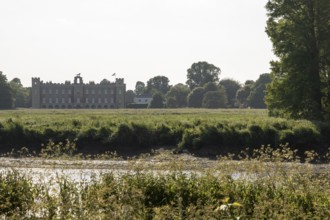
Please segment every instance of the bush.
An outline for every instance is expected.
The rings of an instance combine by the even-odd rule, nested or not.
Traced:
[[[27,178],[23,175],[14,170],[6,173],[1,172],[0,175],[0,215],[11,216],[16,216],[14,217],[19,218],[25,217],[29,210],[34,204],[35,189],[33,187],[31,180]]]

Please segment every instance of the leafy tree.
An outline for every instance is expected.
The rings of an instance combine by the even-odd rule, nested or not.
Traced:
[[[127,106],[129,104],[133,103],[134,101],[135,94],[133,90],[127,90],[125,94],[125,106]]]
[[[216,91],[220,88],[224,88],[220,85],[220,86],[218,85],[214,82],[208,82],[210,83],[206,83],[203,88],[204,88],[204,94],[207,92],[212,91]]]
[[[266,102],[271,114],[278,114],[295,118],[320,119],[326,114],[329,114],[330,110],[329,106],[330,100],[330,35],[330,0],[306,0],[302,1],[282,0],[268,0],[266,7],[268,14],[267,26],[266,31],[273,44],[273,50],[279,59],[276,61],[271,62],[271,71],[272,82],[268,87]]]
[[[11,87],[14,104],[14,107],[27,107],[31,106],[29,104],[30,92],[28,88],[24,88],[19,78],[15,78],[9,82],[10,87]]]
[[[205,93],[203,100],[203,107],[206,108],[222,108],[226,107],[227,102],[227,98],[226,93],[224,88],[222,88],[216,91],[210,91]]]
[[[146,87],[144,82],[138,81],[137,80],[135,87],[135,91],[134,91],[137,96],[143,95],[145,93]]]
[[[6,76],[0,71],[0,109],[12,109],[13,107],[14,102],[12,94],[12,91],[10,85],[8,84]]]
[[[170,91],[166,94],[167,106],[167,107],[174,108],[186,107],[187,105],[187,97],[190,91],[190,89],[185,85],[180,83],[176,85],[172,87],[171,87]]]
[[[187,79],[186,83],[190,88],[191,90],[195,88],[196,87],[201,87],[210,82],[218,82],[219,80],[219,76],[221,72],[220,68],[206,62],[200,62],[196,63],[193,63],[191,67],[187,70]]]
[[[152,95],[152,100],[149,105],[148,108],[163,108],[164,106],[164,99],[163,95],[159,92],[155,92],[153,96]]]
[[[229,107],[233,108],[237,102],[236,99],[236,94],[237,92],[241,87],[240,83],[232,79],[222,79],[219,84],[223,86],[225,88],[228,100],[228,103]]]
[[[218,85],[214,82],[208,82],[210,83],[206,83],[203,87],[196,87],[188,96],[188,103],[189,107],[193,107],[198,108],[203,107],[203,103],[204,95],[208,92],[212,92],[224,89],[224,87],[220,85]]]
[[[107,85],[112,83],[109,81],[110,80],[104,79],[99,83],[102,85]]]
[[[150,94],[154,94],[155,92],[159,92],[164,95],[169,91],[170,87],[169,83],[169,79],[165,76],[157,76],[148,80],[147,85],[147,92]]]
[[[248,103],[247,99],[249,96],[251,92],[252,84],[253,86],[254,82],[253,80],[247,80],[244,85],[244,86],[237,90],[236,95],[237,105],[242,108],[244,108],[248,107]]]
[[[187,98],[188,104],[189,107],[200,108],[202,107],[202,103],[205,91],[203,87],[196,87],[190,92]]]
[[[250,94],[247,99],[248,103],[249,106],[255,108],[266,108],[266,105],[264,100],[265,96],[266,89],[266,85],[270,83],[271,82],[271,78],[270,74],[266,73],[262,74],[261,74],[257,80],[252,86]]]
[[[250,86],[254,84],[254,81],[252,80],[246,80],[244,84],[244,86]]]

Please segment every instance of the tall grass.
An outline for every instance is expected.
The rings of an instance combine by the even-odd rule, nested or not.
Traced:
[[[150,171],[141,168],[138,164],[131,163],[129,172],[120,174],[114,173],[103,174],[98,178],[94,177],[89,182],[83,181],[75,182],[65,177],[60,176],[46,183],[34,183],[27,176],[16,171],[3,172],[0,176],[0,216],[7,219],[129,219],[272,219],[327,219],[330,215],[330,173],[315,169],[315,165],[297,163],[299,156],[284,145],[281,149],[274,150],[268,147],[253,151],[255,156],[251,157],[242,152],[240,162],[234,162],[228,157],[219,158],[215,167],[207,169],[194,161],[192,162],[196,168],[196,172],[189,172],[185,169],[186,163],[176,159],[166,166],[166,170]],[[238,171],[241,177],[233,177]]]

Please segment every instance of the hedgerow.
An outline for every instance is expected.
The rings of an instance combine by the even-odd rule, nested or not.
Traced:
[[[13,148],[18,149],[22,147],[26,147],[37,152],[41,152],[41,146],[50,140],[56,143],[67,140],[76,141],[78,149],[84,149],[84,152],[92,152],[96,149],[100,151],[117,151],[153,149],[161,147],[170,147],[180,149],[187,149],[193,152],[211,147],[221,152],[238,152],[248,147],[255,148],[265,145],[269,145],[275,148],[280,145],[286,143],[302,152],[306,150],[314,150],[321,153],[326,151],[330,144],[329,134],[330,130],[330,124],[323,122],[314,122],[303,120],[290,120],[268,117],[265,111],[255,110],[194,110],[137,110],[89,111],[85,110],[34,111],[30,110],[22,111],[1,111],[0,116],[0,151],[5,152]]]

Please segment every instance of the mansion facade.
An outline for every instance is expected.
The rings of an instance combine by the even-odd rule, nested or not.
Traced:
[[[82,108],[91,109],[96,108],[100,109],[117,108],[125,108],[125,100],[126,86],[124,83],[124,79],[120,78],[116,78],[115,82],[111,82],[107,81],[96,84],[94,82],[90,82],[87,84],[84,83],[82,78],[79,73],[74,79],[74,83],[67,81],[64,83],[57,83],[47,82],[45,83],[38,78],[32,78],[32,108],[61,109]]]

